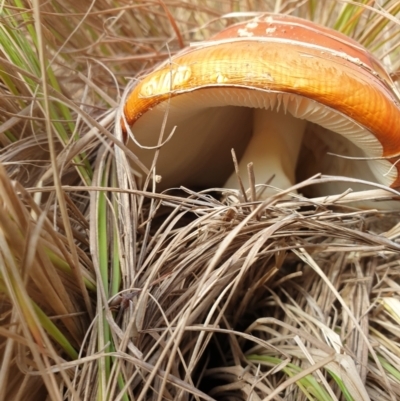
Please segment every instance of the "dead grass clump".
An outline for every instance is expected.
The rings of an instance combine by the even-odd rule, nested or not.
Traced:
[[[108,304],[103,304],[107,321],[112,331],[115,351],[99,358],[114,357],[109,383],[115,383],[108,389],[111,399],[119,399],[123,393],[116,385],[118,378],[123,382],[130,399],[189,399],[190,395],[204,399],[307,399],[311,394],[318,399],[336,399],[341,393],[348,394],[356,400],[375,399],[372,394],[385,390],[390,400],[397,397],[397,384],[391,387],[377,344],[376,332],[380,331],[377,315],[392,327],[390,313],[381,315],[384,283],[395,272],[400,248],[396,241],[398,231],[372,233],[368,231],[378,220],[394,223],[397,215],[356,210],[307,200],[279,201],[279,197],[262,204],[241,204],[217,201],[208,195],[191,193],[188,198],[131,191],[137,202],[141,197],[154,199],[140,208],[151,215],[162,206],[170,208],[161,225],[150,228],[152,221],[141,215],[146,224],[136,238],[134,274],[134,284],[121,292]],[[83,366],[79,376],[86,382],[90,369],[96,382],[100,375],[97,360]],[[389,343],[397,337],[390,329],[381,335]]]
[[[1,381],[0,399],[8,400],[44,398],[45,385],[51,394],[51,377],[45,371],[52,363],[61,364],[65,358],[76,359],[91,317],[94,312],[89,293],[96,289],[92,263],[80,248],[71,248],[65,236],[57,230],[45,211],[41,210],[27,191],[17,182],[12,183],[7,176],[3,167],[0,167],[0,230],[1,234],[0,247],[0,280],[1,332],[2,344],[0,355],[1,365],[0,383]],[[77,219],[73,227],[74,236],[78,244],[84,247],[87,243],[81,221]],[[70,382],[68,375],[62,374],[59,380]],[[39,376],[34,372],[41,372],[42,378],[38,381]],[[56,392],[51,396],[56,400]]]

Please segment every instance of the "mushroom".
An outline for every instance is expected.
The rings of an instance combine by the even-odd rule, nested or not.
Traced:
[[[264,14],[250,21],[230,26],[207,41],[193,44],[172,57],[139,80],[125,102],[123,127],[129,125],[127,145],[147,167],[152,165],[156,149],[160,149],[156,165],[157,172],[162,178],[160,189],[177,186],[238,188],[238,181],[233,167],[231,149],[235,149],[244,186],[248,186],[246,165],[253,161],[256,184],[263,184],[273,177],[271,185],[285,190],[296,181],[296,174],[312,171],[366,179],[395,188],[400,186],[400,111],[397,92],[389,76],[379,61],[357,42],[340,33],[306,20],[286,15]],[[347,189],[348,183],[343,187],[327,184],[322,190],[324,195]],[[326,151],[359,158],[352,160],[326,155]],[[311,160],[318,160],[315,166],[309,167]],[[308,155],[299,161],[299,153]],[[304,150],[305,146],[311,150],[311,155]]]

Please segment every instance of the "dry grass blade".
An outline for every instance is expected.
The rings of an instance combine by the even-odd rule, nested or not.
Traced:
[[[0,220],[1,230],[1,258],[0,287],[2,311],[2,338],[3,348],[8,356],[3,362],[1,373],[1,390],[3,399],[15,399],[17,392],[21,398],[43,393],[43,383],[39,376],[32,375],[22,388],[14,386],[14,381],[23,379],[25,369],[31,372],[38,371],[44,373],[45,366],[50,362],[58,364],[66,357],[76,358],[87,327],[87,317],[84,311],[82,294],[74,279],[73,272],[68,262],[72,260],[65,237],[54,230],[53,226],[46,216],[37,206],[29,194],[18,184],[12,185],[2,167],[0,173],[0,190],[2,194]],[[91,272],[91,265],[83,263],[78,266],[88,289],[94,290],[95,286]],[[45,382],[49,391],[55,383],[58,379],[50,376]],[[15,358],[25,348],[23,361]]]

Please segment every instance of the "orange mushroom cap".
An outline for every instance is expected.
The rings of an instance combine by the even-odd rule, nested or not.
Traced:
[[[162,64],[139,81],[127,99],[124,109],[125,118],[136,140],[148,146],[155,146],[161,128],[164,111],[169,110],[167,131],[176,125],[177,132],[190,123],[198,103],[201,110],[228,105],[232,107],[281,108],[299,118],[309,120],[345,137],[362,150],[362,155],[377,159],[367,161],[377,182],[400,188],[400,113],[399,102],[394,85],[380,62],[358,43],[344,35],[306,20],[284,15],[264,14],[250,21],[231,26],[206,41],[190,46]],[[172,157],[188,177],[191,169],[200,170],[201,158],[197,158],[196,166],[178,162],[180,153]],[[174,136],[161,152],[159,173],[164,177],[167,167],[163,166],[162,156],[173,147]],[[227,133],[224,139],[226,158],[230,158],[229,150],[237,144]],[[180,150],[189,148],[193,139],[190,127],[184,135],[186,143]],[[172,179],[167,178],[168,185],[188,184],[179,180],[172,168]],[[140,149],[129,140],[135,152],[145,159],[149,150]],[[203,148],[196,142],[196,153],[208,152],[208,144]],[[181,113],[188,115],[181,120],[172,120]],[[201,128],[192,129],[197,137],[202,132]],[[164,165],[168,166],[172,161],[167,157]],[[204,105],[207,99],[211,99],[210,105]],[[189,104],[187,113],[184,107]],[[229,169],[234,170],[231,162]]]

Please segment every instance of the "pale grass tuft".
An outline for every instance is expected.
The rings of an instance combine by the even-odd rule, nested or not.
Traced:
[[[22,186],[16,182],[12,183],[7,176],[4,169],[0,166],[0,190],[1,196],[0,209],[0,286],[2,319],[1,336],[3,340],[0,382],[0,399],[25,399],[43,394],[45,384],[54,400],[59,391],[56,384],[61,378],[67,386],[71,386],[70,378],[65,374],[57,378],[46,373],[46,368],[55,363],[60,364],[66,358],[77,358],[79,349],[88,326],[88,316],[84,306],[82,293],[76,283],[74,275],[79,274],[90,291],[94,291],[96,287],[94,280],[92,262],[83,256],[81,264],[72,269],[72,258],[65,236],[55,230],[54,226],[47,216],[47,211],[42,211]],[[74,225],[75,238],[84,237],[78,225]],[[42,375],[43,381],[37,381],[37,374]],[[23,379],[23,385],[15,385]]]
[[[119,255],[131,253],[132,260],[120,260],[122,271],[126,271],[125,291],[111,301],[109,313],[107,304],[102,300],[106,319],[115,336],[114,345],[120,353],[114,368],[121,373],[123,381],[138,399],[149,399],[161,393],[177,399],[187,393],[198,394],[199,384],[213,396],[222,391],[225,397],[232,391],[238,399],[248,399],[250,391],[262,398],[274,394],[275,389],[288,392],[287,399],[302,399],[301,386],[294,390],[289,383],[281,384],[280,369],[243,387],[240,375],[218,374],[239,365],[244,372],[262,371],[259,358],[274,357],[273,367],[285,359],[299,384],[318,368],[330,373],[354,399],[368,399],[364,382],[371,371],[384,372],[379,356],[369,343],[368,313],[376,309],[377,301],[373,295],[373,282],[378,289],[382,279],[373,280],[377,267],[388,262],[396,263],[400,247],[393,236],[382,231],[377,235],[366,230],[379,221],[379,227],[392,223],[394,215],[349,209],[342,205],[332,212],[335,203],[312,200],[280,200],[282,193],[262,204],[220,203],[206,193],[198,194],[188,191],[189,197],[164,194],[153,194],[135,190],[110,188],[108,199],[110,221],[108,225],[125,233],[117,237],[127,239],[132,230],[125,231],[128,220],[122,217],[129,212],[129,224],[137,228],[133,245],[120,250]],[[123,205],[123,198],[129,196],[137,209],[112,208],[112,205]],[[215,374],[215,390],[209,388],[209,376]],[[325,385],[337,390],[332,381],[325,378]],[[385,375],[378,386],[388,388]],[[118,212],[122,222],[115,226],[115,216]],[[351,201],[364,195],[351,193]],[[300,364],[302,371],[296,370],[294,362]],[[295,346],[299,343],[307,344],[303,349]],[[116,387],[109,396],[116,397]],[[318,392],[324,394],[329,390],[322,388]],[[342,203],[347,202],[345,195],[340,198]],[[217,385],[220,380],[231,384]],[[221,368],[205,369],[220,364]]]

